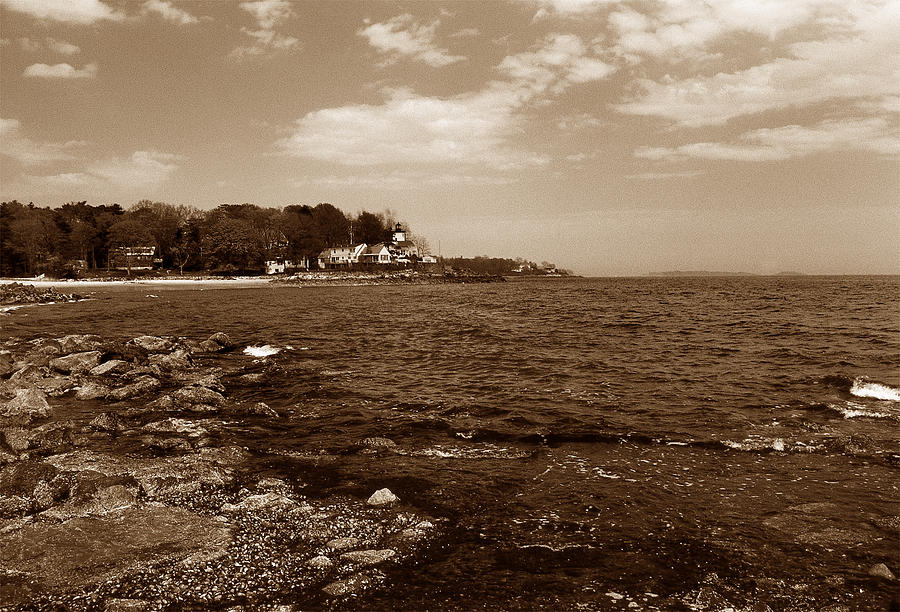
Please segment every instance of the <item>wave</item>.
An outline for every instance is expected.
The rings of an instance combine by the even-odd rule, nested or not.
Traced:
[[[880,383],[867,381],[862,378],[858,378],[853,381],[849,391],[852,395],[863,398],[871,398],[888,401],[900,402],[900,389],[892,387],[888,385]]]
[[[281,349],[273,347],[267,344],[256,346],[255,345],[247,346],[242,353],[255,357],[267,357],[278,353]]]

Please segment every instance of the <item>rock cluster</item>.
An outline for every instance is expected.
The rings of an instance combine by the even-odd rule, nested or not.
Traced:
[[[6,284],[0,284],[0,305],[25,304],[56,302],[64,302],[81,299],[81,296],[74,294],[67,294],[59,292],[52,288],[40,289],[30,285],[15,282]]]
[[[251,452],[227,440],[225,421],[280,419],[279,412],[262,402],[242,403],[232,398],[221,362],[235,345],[225,333],[217,333],[204,340],[145,336],[112,343],[94,335],[71,335],[53,339],[9,340],[0,348],[0,607],[87,609],[132,609],[257,607],[304,602],[318,607],[332,598],[354,597],[388,582],[386,567],[407,562],[437,536],[438,530],[428,519],[402,510],[397,497],[384,488],[368,499],[335,496],[313,500],[299,493],[305,485],[293,475],[259,478]],[[389,441],[373,438],[362,446],[390,446]]]

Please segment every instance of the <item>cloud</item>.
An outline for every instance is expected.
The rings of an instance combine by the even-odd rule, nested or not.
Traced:
[[[830,34],[820,39],[803,40],[787,45],[785,56],[743,70],[682,78],[667,76],[659,81],[644,79],[639,81],[641,92],[615,107],[620,112],[637,115],[658,116],[688,127],[722,124],[735,117],[791,107],[800,107],[836,99],[854,99],[900,95],[900,3],[894,2],[880,5],[848,4],[845,12],[827,11],[828,20],[820,13],[800,12],[793,19],[772,17],[779,11],[770,10],[766,27],[776,31],[802,23],[813,13]],[[662,45],[660,53],[671,52],[673,47]],[[734,21],[739,21],[740,12],[735,12]],[[810,2],[800,2],[798,6],[808,6]],[[759,28],[758,24],[746,28]]]
[[[693,178],[705,174],[705,171],[685,171],[681,172],[648,172],[626,175],[625,178],[632,180],[663,180],[673,178]]]
[[[64,55],[73,55],[80,52],[80,48],[75,45],[48,37],[43,41],[35,40],[24,37],[18,39],[20,48],[25,51],[34,53],[46,49]]]
[[[124,14],[114,10],[99,0],[0,0],[0,4],[8,9],[40,19],[76,24],[92,24],[102,20],[124,20]]]
[[[180,167],[178,163],[183,157],[173,154],[150,151],[136,151],[129,159],[113,158],[96,162],[88,166],[87,173],[92,176],[116,185],[126,187],[144,187],[162,182]]]
[[[82,141],[70,141],[62,144],[52,143],[38,143],[21,134],[21,123],[15,119],[6,119],[0,118],[0,154],[6,155],[26,165],[34,165],[58,161],[74,159],[71,151],[87,144]]]
[[[554,15],[568,17],[579,16],[595,12],[602,8],[611,4],[617,4],[621,0],[538,0],[533,4],[537,4],[539,8],[533,19],[535,21],[548,18]]]
[[[677,161],[691,158],[710,160],[726,160],[756,162],[763,161],[777,161],[820,153],[829,153],[847,151],[864,151],[893,156],[900,155],[900,129],[882,118],[825,120],[812,127],[793,125],[753,130],[740,136],[736,142],[699,142],[673,147],[644,147],[637,150],[635,156],[647,159]]]
[[[420,25],[410,14],[402,14],[382,23],[373,23],[359,30],[357,34],[366,38],[371,46],[388,55],[385,63],[393,63],[404,57],[423,62],[433,67],[439,67],[465,60],[464,56],[449,55],[448,50],[437,47],[433,40],[440,21],[436,20],[426,25]]]
[[[99,68],[96,63],[91,63],[86,65],[81,69],[77,69],[67,63],[62,63],[51,65],[40,63],[29,65],[24,71],[23,76],[33,78],[60,79],[91,79],[95,77]]]
[[[144,14],[155,13],[168,20],[180,25],[186,25],[198,23],[198,19],[186,11],[175,6],[169,0],[148,0],[143,4],[142,11]]]
[[[578,37],[567,35],[551,35],[530,51],[506,57],[496,69],[505,78],[489,82],[483,89],[447,98],[420,96],[407,89],[386,90],[384,103],[380,105],[359,104],[313,111],[295,122],[293,134],[275,143],[278,149],[288,155],[348,165],[373,165],[399,163],[411,165],[452,163],[485,166],[496,169],[513,169],[545,164],[549,161],[546,155],[518,149],[511,142],[527,128],[527,108],[531,104],[560,93],[574,84],[604,78],[614,68],[598,62]]]
[[[457,31],[450,35],[450,38],[466,38],[475,37],[481,34],[478,28],[464,28]]]
[[[512,179],[508,177],[477,174],[447,173],[405,172],[395,171],[394,172],[344,176],[329,175],[294,179],[291,183],[296,187],[305,187],[311,185],[323,187],[373,189],[378,189],[396,191],[414,189],[431,186],[454,185],[458,186],[503,185],[512,183]]]
[[[243,10],[249,13],[256,19],[258,29],[241,28],[242,32],[253,39],[252,44],[239,46],[233,49],[229,54],[231,58],[239,60],[251,57],[265,55],[272,52],[285,51],[295,48],[300,42],[297,38],[282,34],[275,31],[276,26],[294,16],[291,4],[285,0],[259,0],[251,2],[243,2],[239,5]]]

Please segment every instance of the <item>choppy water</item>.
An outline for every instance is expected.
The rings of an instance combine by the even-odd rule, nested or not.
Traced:
[[[408,503],[448,520],[451,537],[418,566],[399,569],[392,589],[359,603],[360,607],[455,609],[483,608],[660,608],[766,604],[775,609],[819,609],[833,601],[861,609],[896,606],[893,586],[867,576],[868,567],[883,562],[899,574],[900,280],[896,277],[761,278],[549,280],[476,285],[222,289],[190,291],[121,287],[98,291],[86,302],[20,309],[1,320],[3,338],[90,333],[124,339],[144,334],[202,337],[221,329],[242,347],[221,359],[224,366],[243,359],[245,375],[228,380],[231,397],[265,402],[288,416],[276,422],[228,423],[225,434],[256,452],[264,469],[289,472],[309,483],[309,491],[360,494],[386,485]],[[357,439],[384,436],[399,444],[402,454],[372,457],[345,452]],[[295,458],[337,457],[315,464]]]

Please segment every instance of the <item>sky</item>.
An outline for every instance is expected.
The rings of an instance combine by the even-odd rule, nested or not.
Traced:
[[[268,207],[329,202],[349,213],[390,209],[443,256],[519,257],[551,262],[584,275],[635,275],[668,270],[825,274],[900,273],[900,0],[493,0],[463,2],[92,0],[0,0],[0,198],[55,207],[71,201],[129,206],[143,199],[204,208],[247,202]]]

